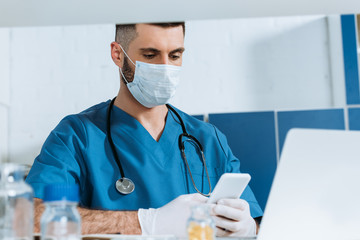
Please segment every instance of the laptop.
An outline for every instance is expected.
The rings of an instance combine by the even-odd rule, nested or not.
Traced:
[[[350,240],[360,239],[360,132],[353,131],[308,129],[291,129],[287,136],[273,183],[257,240],[270,240],[325,239]]]

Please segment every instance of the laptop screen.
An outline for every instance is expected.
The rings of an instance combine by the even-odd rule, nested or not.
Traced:
[[[258,239],[262,240],[273,239],[360,239],[360,132],[350,131],[303,129],[293,129],[288,133],[269,197],[259,233]]]

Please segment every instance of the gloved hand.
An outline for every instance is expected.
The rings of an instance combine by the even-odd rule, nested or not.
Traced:
[[[233,236],[256,236],[256,224],[255,220],[251,217],[250,213],[249,204],[245,200],[239,199],[220,199],[217,203],[213,208],[212,214],[216,227],[217,227],[216,236],[224,237]]]
[[[186,227],[187,221],[191,214],[191,207],[195,205],[205,204],[208,198],[207,198],[197,193],[193,194],[182,195],[178,197],[164,206],[157,209],[149,208],[151,209],[139,209],[138,216],[143,236],[144,235],[156,235],[173,234],[178,237],[185,238],[187,235]]]

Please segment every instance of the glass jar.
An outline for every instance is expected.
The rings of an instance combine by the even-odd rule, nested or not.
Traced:
[[[209,206],[205,205],[197,205],[192,207],[192,212],[191,216],[188,221],[187,227],[188,237],[189,240],[215,240],[215,225],[210,215],[210,210]]]
[[[8,163],[4,163],[0,165],[0,235],[0,239],[9,240],[29,240],[33,238],[33,219],[34,215],[33,204],[33,190],[24,180],[25,166]]]
[[[59,184],[52,184],[45,187],[45,192],[44,203],[46,207],[44,212],[41,218],[41,240],[81,240],[81,219],[77,209],[77,205],[79,200],[79,189],[77,185]]]

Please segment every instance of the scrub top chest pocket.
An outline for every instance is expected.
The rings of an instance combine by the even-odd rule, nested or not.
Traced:
[[[205,167],[202,159],[201,152],[194,142],[185,140],[184,144],[185,148],[184,152],[185,152],[187,163],[188,161],[188,167],[184,158],[182,158],[182,162],[180,164],[183,175],[184,181],[185,193],[197,193],[195,186],[201,192],[205,194],[209,193],[215,186],[220,177],[222,172],[219,166],[215,166],[212,164],[216,161],[211,161],[210,156],[205,156],[205,161],[206,167]],[[210,185],[208,184],[210,179]]]

